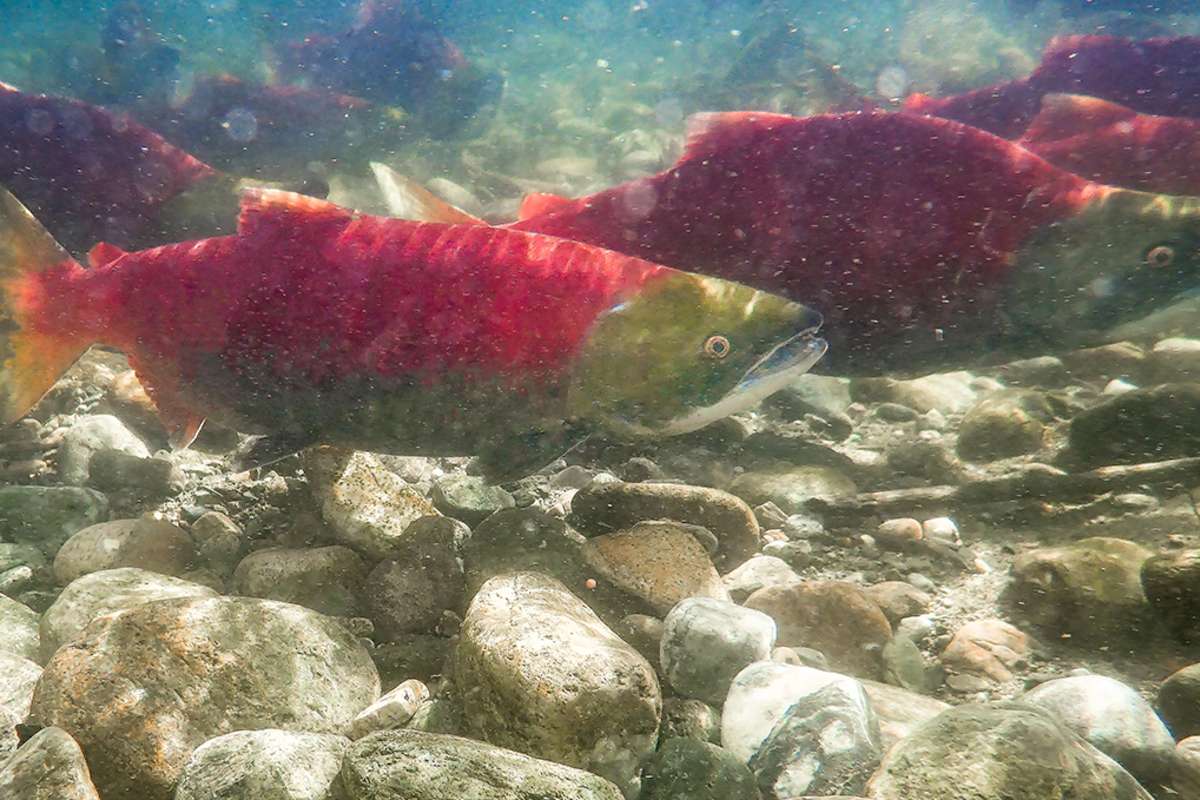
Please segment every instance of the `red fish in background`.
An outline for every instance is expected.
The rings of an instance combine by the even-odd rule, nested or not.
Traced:
[[[704,114],[695,121],[684,156],[669,170],[576,200],[537,196],[528,201],[515,228],[569,238],[742,282],[809,302],[825,316],[831,347],[828,367],[839,372],[913,371],[963,359],[974,352],[1033,342],[1038,347],[1102,340],[1104,328],[1143,315],[1200,282],[1200,201],[1123,190],[1097,184],[1055,167],[1024,148],[975,128],[939,118],[899,113],[855,113],[798,118],[762,113]]]
[[[1098,98],[1075,95],[1049,94],[1043,97],[1041,110],[1017,142],[1056,165],[1092,180],[1118,186],[1165,194],[1200,195],[1200,119],[1140,114],[1127,107]]]
[[[0,310],[6,323],[0,335],[0,424],[20,418],[87,347],[100,342],[125,351],[177,444],[187,444],[210,415],[244,432],[268,434],[257,454],[278,457],[322,441],[379,452],[437,455],[482,455],[497,475],[520,476],[543,466],[593,430],[654,436],[688,432],[742,409],[793,381],[823,355],[826,343],[813,336],[821,317],[799,303],[716,278],[694,275],[586,245],[518,231],[368,217],[302,195],[262,190],[247,192],[237,234],[128,253],[106,244],[93,249],[89,271],[70,260],[15,197],[0,189]]]
[[[100,240],[131,248],[228,232],[236,222],[239,190],[251,182],[222,172],[182,150],[123,114],[73,99],[24,92],[0,82],[0,183],[17,190],[57,239],[74,252],[85,252]],[[325,189],[311,180],[302,188],[320,195]]]
[[[1078,35],[1053,38],[1046,48],[1038,67],[1027,77],[941,99],[915,93],[905,101],[905,110],[956,120],[1010,139],[1018,139],[1041,110],[1042,98],[1048,93],[1064,93],[1090,96],[1124,105],[1135,111],[1147,114],[1200,118],[1200,37],[1169,37],[1139,40],[1110,36]]]

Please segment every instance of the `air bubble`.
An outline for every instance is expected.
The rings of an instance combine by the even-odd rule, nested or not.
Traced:
[[[906,70],[900,66],[893,65],[886,67],[879,73],[876,83],[876,90],[879,95],[891,100],[897,100],[903,98],[908,92],[910,80]]]
[[[242,108],[236,108],[229,111],[226,115],[222,125],[225,129],[228,136],[236,142],[246,143],[254,140],[258,133],[258,123],[256,115],[248,109]]]
[[[44,136],[49,134],[54,130],[55,122],[53,115],[49,112],[43,109],[33,109],[26,115],[26,124],[29,130],[34,134]]]

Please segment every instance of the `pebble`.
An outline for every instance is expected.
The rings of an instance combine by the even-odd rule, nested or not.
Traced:
[[[938,517],[925,520],[921,525],[924,539],[930,541],[937,542],[954,547],[959,547],[963,544],[957,524],[952,519],[945,517]]]
[[[322,515],[338,542],[356,550],[368,558],[377,561],[393,557],[409,524],[421,517],[438,513],[435,508],[373,454],[320,447],[305,451],[303,462],[315,498],[319,503]]]
[[[46,727],[36,733],[6,761],[0,761],[0,797],[24,800],[100,800],[100,796],[92,782],[88,767],[78,744],[64,731],[55,727]]]
[[[906,638],[915,643],[921,643],[934,633],[936,629],[935,623],[930,616],[923,614],[916,616],[904,617],[895,623],[895,636]]]
[[[862,685],[852,681],[834,681],[799,699],[787,709],[755,752],[748,765],[768,795],[779,798],[861,792],[882,755],[878,722]]]
[[[0,652],[18,656],[41,664],[42,660],[40,653],[39,616],[36,611],[21,603],[0,593]]]
[[[1155,383],[1184,382],[1200,380],[1200,340],[1180,337],[1173,337],[1159,340],[1153,347],[1147,357],[1149,380]]]
[[[361,591],[367,611],[383,641],[394,641],[407,634],[438,633],[445,620],[447,612],[460,615],[464,608],[465,575],[459,552],[471,535],[464,522],[448,517],[424,517],[411,524],[405,532],[395,558],[379,562],[366,578]]]
[[[957,446],[959,456],[969,461],[986,462],[1035,452],[1043,446],[1046,435],[1046,423],[1053,415],[1041,394],[1026,390],[1010,390],[986,397],[967,411],[960,425]]]
[[[911,407],[897,403],[891,402],[883,402],[874,407],[874,415],[884,422],[901,423],[914,421],[920,416],[918,412]]]
[[[665,618],[660,654],[663,675],[670,686],[682,696],[696,698],[717,705],[723,704],[734,676],[750,663],[769,658],[776,636],[775,622],[765,614],[727,602],[705,598],[683,599]]]
[[[57,452],[57,463],[59,476],[64,485],[83,486],[89,481],[90,462],[94,454],[103,450],[115,450],[139,458],[148,458],[150,453],[144,442],[115,416],[102,414],[78,417],[63,436]]]
[[[449,735],[402,729],[373,733],[351,744],[345,755],[339,776],[340,800],[527,800],[624,800],[621,791],[610,782],[594,774],[482,742]]]
[[[342,759],[350,744],[349,740],[340,735],[299,732],[276,729],[235,731],[206,741],[193,751],[182,769],[173,800],[327,800],[335,796],[335,783],[341,767]]]
[[[421,705],[429,700],[430,692],[427,686],[419,680],[409,679],[383,695],[374,703],[359,713],[351,723],[348,732],[350,739],[356,740],[376,731],[400,728],[411,719]]]
[[[722,711],[721,730],[721,745],[745,763],[749,763],[779,723],[796,704],[831,684],[842,685],[849,696],[861,690],[861,684],[853,678],[832,672],[769,661],[759,661],[749,665],[734,677]]]
[[[494,744],[590,771],[614,781],[627,795],[637,794],[639,763],[655,749],[662,701],[657,678],[646,660],[602,623],[596,614],[559,582],[538,572],[504,574],[487,581],[470,602],[452,661],[457,691],[471,700],[463,708],[464,732]]]
[[[481,477],[456,474],[440,478],[434,482],[430,492],[430,498],[438,511],[445,515],[462,521],[472,526],[476,525],[496,511],[506,508],[513,508],[516,504],[513,495],[501,487],[487,484]]]
[[[366,567],[361,557],[351,549],[338,545],[314,548],[266,548],[252,552],[239,563],[232,577],[230,593],[303,605],[324,614],[351,617],[361,612],[358,596],[363,589],[366,578]]]
[[[1085,644],[1103,644],[1127,640],[1143,628],[1150,609],[1141,584],[1141,567],[1152,553],[1135,543],[1115,538],[1093,537],[1056,547],[1043,547],[1020,555],[1014,560],[1006,594],[1024,616],[1051,636],[1066,636]]]
[[[738,476],[730,486],[730,491],[752,505],[768,502],[772,502],[789,515],[803,512],[808,501],[815,497],[832,497],[852,495],[858,491],[855,483],[843,473],[831,467],[815,465],[801,466],[788,466],[780,465],[773,468],[750,470]]]
[[[1093,800],[1151,800],[1151,795],[1125,771],[1044,710],[1020,702],[957,706],[920,725],[908,736],[889,749],[865,792],[874,800],[913,800],[917,798],[1024,798],[1075,797]]]
[[[12,542],[34,545],[48,558],[53,558],[63,543],[79,530],[109,518],[109,503],[106,496],[95,490],[73,487],[7,486],[0,488],[0,536]]]
[[[206,586],[155,572],[132,567],[123,567],[94,572],[81,576],[68,584],[40,620],[40,647],[44,660],[49,660],[60,646],[80,638],[90,623],[97,618],[153,601],[176,598],[203,598],[216,596],[216,592]]]
[[[717,708],[694,698],[669,697],[664,700],[660,736],[660,741],[664,742],[677,737],[689,738],[697,741],[720,744],[721,713]]]
[[[939,658],[948,670],[978,678],[1003,683],[1013,679],[1012,669],[1026,658],[1030,650],[1029,636],[1010,624],[998,619],[985,619],[966,623],[958,629]],[[989,688],[989,684],[984,683],[982,688]]]
[[[892,549],[901,549],[906,548],[919,541],[924,537],[922,524],[917,520],[910,518],[896,518],[883,521],[878,527],[875,536],[880,545]]]
[[[1127,394],[1140,388],[1135,384],[1118,378],[1114,378],[1106,383],[1102,391],[1102,395],[1107,396],[1117,396]]]
[[[92,779],[104,796],[168,800],[192,749],[213,737],[243,726],[274,727],[318,733],[338,733],[379,696],[379,679],[372,661],[353,634],[335,620],[299,606],[250,598],[217,597],[172,599],[138,605],[112,617],[108,625],[93,627],[77,646],[59,649],[47,664],[34,694],[30,716],[44,724],[62,727],[79,741],[92,767]]]
[[[858,587],[847,582],[829,581],[810,581],[760,589],[745,601],[746,607],[764,612],[774,619],[778,627],[778,644],[785,646],[798,645],[812,647],[824,653],[833,669],[863,677],[876,677],[880,675],[880,650],[892,636],[891,625],[878,606]]]
[[[823,537],[826,532],[824,524],[817,518],[803,514],[792,514],[787,517],[783,524],[782,529],[789,539],[796,540],[808,540]]]
[[[593,537],[584,542],[582,553],[586,564],[594,571],[597,581],[606,581],[644,606],[643,610],[656,615],[664,615],[685,598],[702,597],[728,601],[729,595],[705,548],[694,535],[696,527],[668,520],[640,522],[625,530]]]
[[[645,768],[642,791],[638,800],[759,800],[760,796],[754,775],[744,763],[727,751],[713,744],[690,738],[667,738]]]
[[[1133,689],[1114,679],[1097,674],[1049,680],[1023,695],[1020,701],[1041,707],[1054,714],[1069,728],[1120,764],[1146,786],[1169,783],[1175,740],[1148,702]]]
[[[1148,601],[1155,612],[1177,638],[1186,643],[1193,643],[1200,639],[1200,549],[1188,549],[1151,556],[1141,566],[1141,583]]]
[[[550,476],[550,485],[555,488],[581,490],[593,481],[596,474],[586,468],[578,465],[570,465]]]
[[[724,576],[722,580],[732,600],[739,603],[743,602],[756,591],[767,586],[775,586],[800,581],[799,576],[783,559],[769,555],[758,555],[749,559]]]
[[[1067,381],[1070,374],[1061,358],[1048,355],[1018,360],[1002,365],[998,370],[999,375],[1007,384],[1017,386],[1029,386],[1047,388],[1055,388],[1063,386]]]
[[[1177,740],[1200,735],[1200,662],[1182,668],[1171,674],[1160,686],[1155,705]]]
[[[136,567],[168,575],[178,576],[187,570],[195,559],[195,547],[190,534],[173,524],[149,518],[115,520],[95,524],[76,532],[62,546],[54,558],[53,571],[59,583],[66,584],[85,574],[120,567]]]
[[[593,535],[624,529],[640,521],[670,519],[703,527],[717,537],[719,548],[715,561],[718,567],[738,565],[758,552],[760,544],[760,527],[749,505],[733,495],[716,489],[675,484],[633,483],[616,482],[598,485],[593,483],[582,489],[572,498],[571,522],[583,533]]]
[[[895,626],[904,618],[916,616],[929,610],[932,603],[930,595],[903,581],[887,581],[864,588],[866,595],[879,606],[889,621]]]
[[[223,576],[230,576],[244,553],[246,544],[242,529],[225,514],[214,511],[207,511],[200,514],[192,524],[191,533],[198,557],[211,569]]]

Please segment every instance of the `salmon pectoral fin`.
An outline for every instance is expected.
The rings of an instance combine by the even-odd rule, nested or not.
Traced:
[[[504,483],[525,477],[544,467],[583,443],[591,431],[569,422],[549,430],[535,429],[496,438],[478,453],[471,470],[480,475],[490,484]]]
[[[205,415],[193,410],[183,397],[179,389],[181,381],[177,370],[169,365],[144,359],[132,353],[127,357],[139,381],[156,406],[160,420],[167,432],[170,445],[174,449],[185,449],[195,441],[205,421]]]
[[[235,452],[232,459],[233,469],[238,472],[242,472],[271,464],[318,443],[315,436],[299,433],[284,433],[249,437]]]
[[[371,162],[370,166],[375,177],[377,185],[391,216],[412,221],[486,225],[487,223],[440,198],[414,180],[397,172],[387,165],[377,162]]]

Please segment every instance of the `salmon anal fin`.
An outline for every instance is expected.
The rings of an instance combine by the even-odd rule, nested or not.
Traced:
[[[456,207],[437,196],[414,180],[397,172],[387,165],[377,162],[370,162],[380,192],[392,216],[413,221],[484,225],[484,221]]]
[[[746,111],[730,112],[704,112],[691,115],[686,122],[686,144],[680,162],[704,157],[720,150],[755,131],[766,130],[796,122],[796,117],[768,112]]]
[[[194,442],[205,420],[205,416],[192,410],[179,394],[179,377],[176,370],[169,366],[156,363],[150,364],[133,354],[129,354],[129,362],[146,392],[155,404],[160,420],[167,432],[169,441],[173,449],[184,449]]]
[[[97,268],[112,263],[127,254],[124,250],[116,246],[106,242],[100,242],[91,249],[88,254],[88,262],[90,267]]]
[[[261,230],[274,230],[280,227],[327,222],[349,222],[357,216],[357,212],[342,207],[328,201],[292,192],[258,187],[249,187],[242,190],[238,228],[239,235],[249,235]]]
[[[524,197],[519,208],[518,217],[521,221],[553,212],[567,206],[572,202],[567,198],[556,194],[535,192],[529,194]]]

